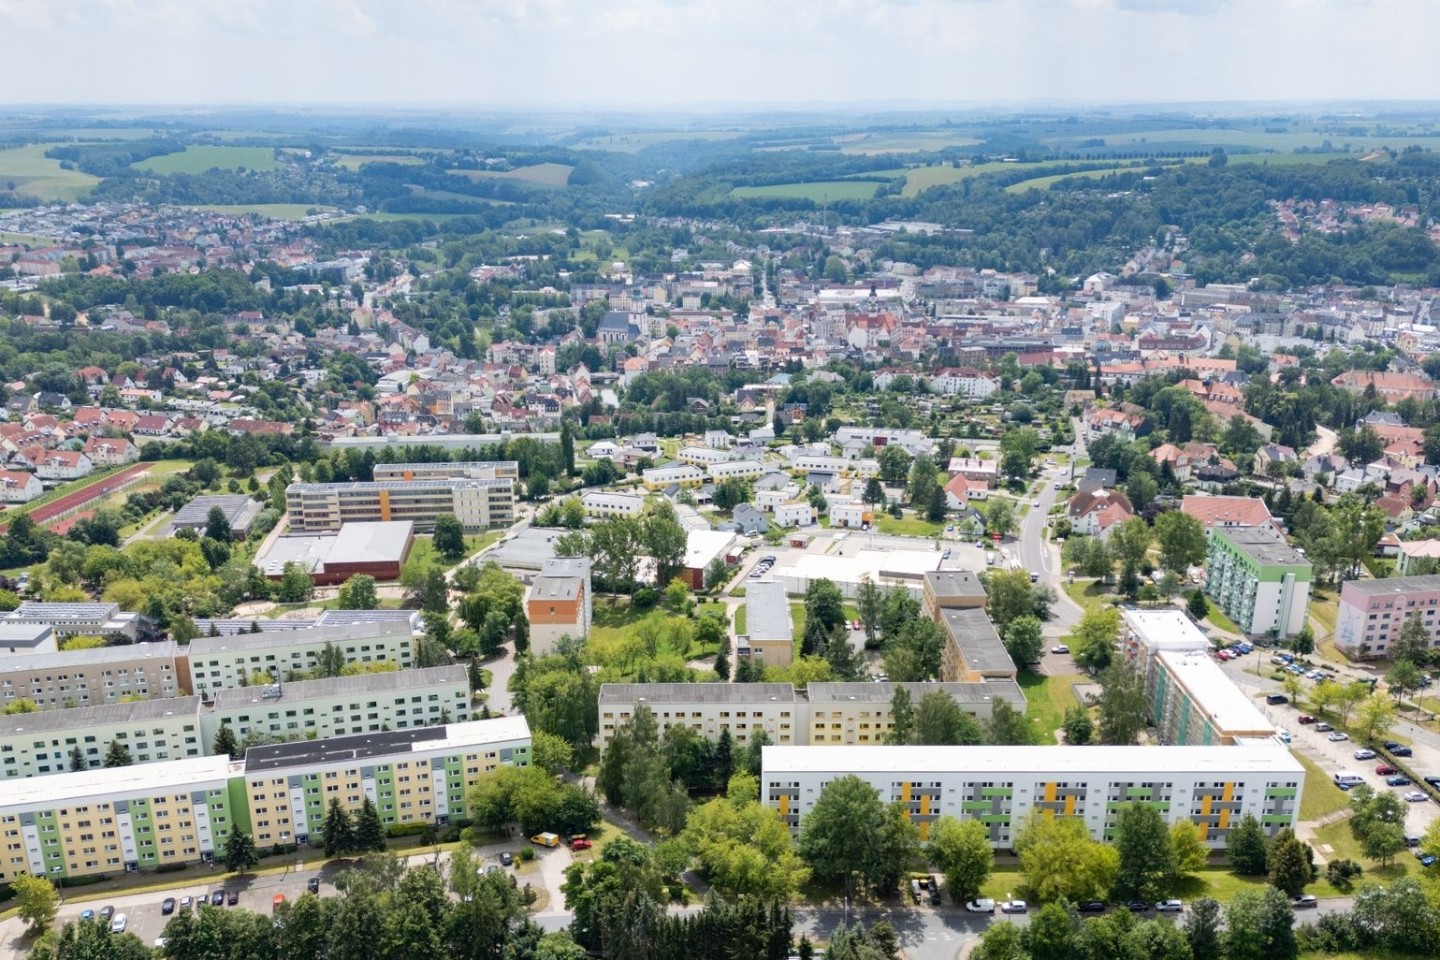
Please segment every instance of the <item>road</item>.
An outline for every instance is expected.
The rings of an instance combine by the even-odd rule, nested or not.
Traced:
[[[1048,623],[1049,632],[1057,636],[1068,632],[1079,620],[1084,611],[1065,593],[1059,551],[1045,536],[1049,512],[1061,495],[1055,484],[1069,478],[1069,466],[1045,466],[1041,473],[1041,487],[1022,523],[1018,542],[1007,548],[1026,570],[1039,573],[1041,582],[1050,584],[1057,593],[1057,601],[1052,607],[1052,618]]]

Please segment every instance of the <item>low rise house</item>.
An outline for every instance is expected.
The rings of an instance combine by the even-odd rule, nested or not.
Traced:
[[[11,504],[21,504],[26,503],[40,496],[44,489],[37,476],[33,473],[0,469],[0,503]]]
[[[36,475],[45,480],[65,481],[82,478],[93,472],[94,464],[83,451],[57,450],[50,450],[45,452],[36,461],[35,469]]]

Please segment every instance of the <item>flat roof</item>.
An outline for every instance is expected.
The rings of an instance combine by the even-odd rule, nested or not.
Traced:
[[[370,733],[308,741],[299,741],[251,747],[246,751],[244,773],[249,774],[300,766],[368,760],[427,751],[458,750],[502,742],[529,739],[530,731],[523,715],[404,730]]]
[[[1027,701],[1018,683],[1010,679],[976,683],[920,682],[810,682],[807,686],[807,697],[811,704],[857,702],[890,704],[898,687],[906,689],[915,705],[927,692],[942,691],[960,704],[1004,701],[1023,713]]]
[[[462,487],[477,488],[513,488],[514,479],[509,477],[489,478],[465,478],[396,480],[354,481],[338,483],[292,483],[287,489],[287,495],[321,495],[346,492],[371,492],[403,490],[451,490]]]
[[[805,553],[794,564],[777,568],[781,575],[790,574],[807,580],[828,579],[836,582],[857,583],[867,576],[874,581],[899,578],[920,581],[926,573],[935,571],[942,560],[941,550],[877,550],[865,548],[858,550],[854,556],[843,556]]]
[[[284,567],[291,563],[299,563],[309,572],[313,573],[322,568],[335,540],[335,534],[312,534],[314,535],[282,536],[272,541],[262,556],[256,558],[256,563],[266,575],[277,576],[283,574]]]
[[[181,792],[203,787],[216,788],[238,771],[241,765],[226,755],[180,759],[8,780],[0,797],[0,812],[61,806],[77,801],[98,798],[108,801]]]
[[[395,637],[411,638],[414,631],[408,621],[382,621],[325,626],[315,626],[304,630],[233,634],[219,637],[204,636],[193,639],[189,646],[189,655],[192,662],[199,657],[248,652],[272,647],[289,647],[298,644],[322,644],[327,641],[337,642]]]
[[[423,621],[421,611],[409,609],[376,609],[370,610],[348,609],[330,609],[322,612],[315,625],[327,627],[357,624],[386,623],[405,623],[410,625],[412,629],[418,630]]]
[[[546,576],[589,578],[591,570],[591,560],[586,557],[555,557],[545,561],[542,567],[542,574]]]
[[[613,704],[763,703],[770,702],[793,703],[797,699],[794,687],[789,683],[712,683],[607,683],[601,685],[599,700],[600,705]]]
[[[200,702],[199,696],[139,700],[9,715],[0,715],[0,736],[60,731],[106,725],[113,726],[179,716],[197,717]]]
[[[940,612],[950,638],[958,647],[967,666],[971,669],[982,673],[1013,672],[1016,666],[989,617],[982,608],[941,608]]]
[[[1237,528],[1215,528],[1213,534],[1225,537],[1241,551],[1261,565],[1275,565],[1310,566],[1310,562],[1285,541],[1281,536],[1264,527],[1241,527]]]
[[[573,576],[557,576],[545,574],[535,578],[530,591],[530,600],[556,600],[561,601],[578,599],[583,586],[583,578]]]
[[[253,633],[252,627],[258,626],[261,632],[290,632],[314,628],[321,621],[312,618],[298,619],[287,619],[258,617],[251,619],[236,618],[214,619],[197,619],[195,623],[202,636],[209,636],[212,626],[218,635],[227,636],[242,633]]]
[[[540,571],[547,561],[555,558],[555,540],[570,531],[560,529],[527,527],[523,530],[505,537],[490,553],[490,558],[507,570]]]
[[[43,623],[0,623],[0,645],[29,646],[35,646],[41,644],[54,633],[53,627]]]
[[[247,495],[239,494],[224,494],[220,495],[202,495],[194,497],[173,515],[167,526],[172,531],[181,527],[206,526],[210,509],[219,507],[230,526],[247,526],[261,510],[262,505]]]
[[[1303,779],[1304,769],[1285,747],[1272,742],[1247,746],[1087,746],[1082,749],[1060,745],[1038,746],[888,746],[882,749],[864,745],[810,746],[763,746],[762,767],[766,778],[777,773],[918,773],[1031,774],[1061,778],[1066,774],[1134,775],[1176,773],[1284,774]]]
[[[173,662],[177,652],[177,645],[172,641],[107,646],[77,650],[9,655],[0,660],[0,673],[13,673],[56,668],[73,668],[86,665],[142,660],[168,660]]]
[[[684,567],[688,569],[704,569],[712,560],[723,556],[725,552],[736,539],[736,534],[732,531],[698,530],[690,530],[687,534],[686,552],[683,562]]]
[[[1172,650],[1162,650],[1157,655],[1160,661],[1183,688],[1199,711],[1205,714],[1220,731],[1234,734],[1261,735],[1276,728],[1256,706],[1252,699],[1244,694],[1209,655],[1203,652],[1184,652]]]
[[[215,711],[251,704],[284,703],[349,695],[389,693],[455,684],[468,685],[468,672],[463,664],[452,664],[446,666],[378,672],[260,686],[221,689],[214,692],[211,709]]]
[[[1126,608],[1122,610],[1122,617],[1129,628],[1152,650],[1208,650],[1211,646],[1209,639],[1190,619],[1186,614],[1178,610],[1146,610]]]
[[[746,632],[751,641],[789,641],[793,639],[793,622],[784,585],[777,581],[764,580],[746,584]]]
[[[925,582],[936,596],[941,598],[952,597],[987,597],[984,588],[978,577],[972,571],[955,569],[947,570],[927,570],[924,575]]]
[[[325,562],[364,562],[368,563],[403,562],[415,529],[412,520],[399,521],[368,521],[343,523],[333,539]]]
[[[1341,592],[1358,593],[1364,596],[1381,596],[1411,592],[1423,592],[1440,591],[1440,575],[1420,575],[1414,576],[1345,581]]]
[[[72,620],[99,620],[106,619],[119,613],[118,605],[113,603],[75,603],[32,601],[24,601],[17,609],[5,615],[1,619],[19,621],[35,619],[50,622],[62,622]]]

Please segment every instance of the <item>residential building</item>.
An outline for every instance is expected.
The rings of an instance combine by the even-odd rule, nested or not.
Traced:
[[[178,647],[172,641],[130,644],[78,650],[9,655],[0,658],[0,708],[18,699],[30,700],[43,711],[121,702],[125,697],[170,698],[181,694],[176,661]]]
[[[141,619],[138,613],[120,611],[117,603],[77,603],[25,601],[16,610],[0,615],[0,624],[29,624],[51,626],[60,637],[79,635],[109,637],[118,636],[134,641],[141,631]]]
[[[753,480],[765,475],[766,469],[759,459],[739,459],[711,464],[707,469],[710,480],[716,482],[727,479]]]
[[[593,618],[593,595],[590,559],[580,558],[554,558],[546,560],[530,588],[526,602],[526,609],[530,627],[530,647],[534,656],[541,656],[552,651],[561,637],[567,636],[582,640],[587,638]]]
[[[515,480],[506,478],[362,482],[322,484],[294,483],[286,491],[291,528],[300,532],[337,530],[345,523],[375,521],[410,520],[417,530],[432,530],[437,517],[443,514],[455,515],[468,533],[506,525],[514,522]]]
[[[781,527],[798,527],[811,526],[818,522],[819,511],[806,500],[797,500],[788,502],[777,504],[774,510],[774,522]]]
[[[747,581],[745,601],[746,633],[737,637],[737,649],[741,656],[760,657],[766,665],[785,667],[792,663],[794,646],[793,621],[784,585],[774,580]]]
[[[1161,650],[1151,658],[1152,668],[1147,677],[1147,704],[1150,720],[1157,729],[1162,745],[1232,745],[1274,737],[1276,730],[1255,705],[1255,701],[1239,689],[1206,651]]]
[[[249,685],[257,673],[266,676],[271,680],[290,681],[298,675],[315,669],[327,644],[339,649],[347,664],[393,663],[403,670],[413,664],[415,628],[409,620],[310,627],[306,629],[278,632],[247,633],[195,638],[181,657],[182,683],[200,696],[210,696],[215,691]]]
[[[731,460],[734,455],[729,449],[716,449],[698,446],[687,446],[681,448],[676,454],[676,459],[682,463],[704,468]]]
[[[1003,701],[1022,715],[1026,708],[1025,696],[1015,680],[965,683],[910,682],[810,682],[802,696],[809,706],[809,736],[798,742],[812,744],[885,745],[894,728],[892,705],[896,690],[905,689],[915,707],[925,695],[939,692],[951,697],[964,712],[982,722],[991,718],[995,702]]]
[[[1213,527],[1210,533],[1207,555],[1205,591],[1237,626],[1248,635],[1267,635],[1284,638],[1300,632],[1306,623],[1313,566],[1278,534],[1265,527]]]
[[[648,490],[657,490],[674,484],[684,486],[697,486],[705,481],[706,475],[700,468],[686,464],[679,464],[652,468],[642,471],[642,481]]]
[[[772,743],[795,743],[805,733],[808,710],[797,714],[801,701],[790,683],[602,683],[599,698],[599,742],[602,752],[616,733],[642,704],[651,711],[661,735],[672,726],[686,726],[713,742],[727,730],[736,745],[745,745],[756,732],[764,731]]]
[[[769,528],[769,519],[761,509],[750,503],[743,503],[736,506],[732,513],[732,523],[736,533],[748,536],[762,534]]]
[[[829,515],[832,528],[847,529],[861,529],[874,522],[874,506],[854,498],[837,499],[829,502]]]
[[[199,721],[206,752],[210,751],[221,725],[228,725],[239,742],[256,735],[285,740],[324,738],[468,722],[472,717],[472,697],[465,665],[453,665],[375,673],[218,690],[209,704],[200,709]]]
[[[1420,569],[1420,564],[1440,561],[1440,540],[1434,539],[1415,541],[1401,541],[1399,549],[1396,573],[1400,576],[1408,576]]]
[[[47,450],[35,463],[35,471],[37,476],[44,480],[62,481],[77,479],[88,475],[93,472],[94,464],[83,452],[67,450]]]
[[[1251,528],[1265,527],[1278,533],[1278,528],[1263,500],[1253,497],[1225,496],[1197,494],[1184,496],[1181,505],[1181,511],[1200,521],[1207,531],[1212,529]]]
[[[172,536],[182,529],[189,529],[203,536],[209,522],[210,510],[218,508],[229,526],[233,540],[244,540],[249,536],[256,518],[263,509],[263,504],[244,494],[204,495],[195,497],[173,514],[166,527],[166,534]]]
[[[1437,397],[1437,388],[1435,382],[1419,374],[1398,372],[1363,370],[1348,370],[1336,376],[1330,383],[1352,394],[1363,394],[1372,388],[1375,395],[1383,402],[1393,404],[1405,399],[1425,400]]]
[[[1440,619],[1436,615],[1440,608],[1440,574],[1345,581],[1341,588],[1334,638],[1337,648],[1354,659],[1384,658],[1399,635],[1405,621],[1413,615],[1419,616],[1430,645],[1434,646],[1440,638]]]
[[[1078,492],[1068,500],[1066,511],[1071,523],[1072,533],[1104,538],[1115,525],[1133,517],[1134,511],[1127,496],[1119,489],[1103,490],[1091,492]]]
[[[374,481],[394,481],[472,479],[480,480],[501,479],[519,480],[519,467],[516,461],[443,461],[419,463],[375,463],[371,476]]]
[[[198,697],[180,697],[168,699],[126,702],[0,716],[0,780],[65,773],[71,769],[72,751],[78,748],[88,768],[99,768],[112,741],[127,747],[135,764],[205,755],[209,749],[199,734]]]
[[[639,495],[598,491],[588,491],[581,498],[581,504],[587,517],[640,517],[644,507],[644,497]]]
[[[138,461],[140,452],[129,439],[93,436],[84,445],[83,452],[94,465],[102,467],[120,466]]]
[[[1016,666],[983,608],[940,607],[935,617],[946,632],[940,675],[942,681],[953,683],[970,683],[994,680],[1015,680]]]
[[[24,656],[58,652],[54,628],[41,624],[8,624],[0,623],[0,654]],[[0,659],[0,669],[2,671],[9,658]]]
[[[930,390],[934,393],[959,396],[973,401],[986,399],[1000,388],[1000,380],[995,374],[979,371],[973,368],[946,368],[937,372],[929,381]]]
[[[23,504],[40,496],[45,491],[38,477],[33,473],[0,469],[0,503],[9,504]]]
[[[1090,746],[1080,749],[1063,746],[897,746],[875,751],[861,746],[765,746],[762,752],[761,801],[776,810],[794,831],[814,806],[825,784],[843,775],[855,775],[874,786],[883,803],[902,802],[923,840],[941,815],[977,821],[987,826],[992,847],[1009,850],[1032,813],[1082,818],[1094,839],[1112,843],[1117,816],[1128,803],[1151,802],[1170,825],[1183,820],[1200,824],[1210,849],[1223,849],[1230,829],[1246,815],[1254,815],[1269,836],[1297,822],[1305,770],[1283,745],[1273,743],[1240,747],[1174,746]]]
[[[942,609],[984,609],[987,598],[983,585],[972,571],[947,569],[927,571],[924,575],[924,585],[922,591],[922,610],[925,616],[940,623]]]

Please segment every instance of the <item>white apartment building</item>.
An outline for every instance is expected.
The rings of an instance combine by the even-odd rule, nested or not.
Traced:
[[[798,500],[780,504],[774,508],[774,522],[781,527],[802,527],[814,525],[818,520],[818,510],[806,500]]]
[[[708,469],[710,480],[717,481],[728,479],[754,480],[759,478],[765,474],[766,470],[764,466],[759,460],[751,459],[742,459],[712,464]]]
[[[936,394],[959,396],[972,401],[984,400],[999,389],[999,378],[993,374],[981,372],[971,368],[947,368],[936,373],[929,381],[930,390]]]
[[[1259,746],[904,746],[870,749],[863,746],[766,746],[762,752],[761,801],[777,810],[794,830],[813,807],[825,785],[839,776],[855,775],[871,784],[885,803],[903,802],[924,839],[934,821],[943,815],[978,821],[987,827],[993,847],[1012,850],[1016,835],[1033,813],[1082,818],[1095,840],[1111,842],[1118,813],[1130,802],[1155,804],[1170,825],[1184,819],[1201,825],[1209,848],[1222,849],[1230,828],[1247,814],[1255,816],[1269,835],[1296,824],[1306,771],[1287,749],[1273,741]]]
[[[655,490],[675,484],[681,485],[697,486],[704,482],[706,475],[700,468],[686,464],[645,469],[642,473],[642,481],[648,489]]]
[[[517,461],[460,461],[456,462],[396,463],[375,463],[372,472],[372,480],[377,481],[441,480],[456,479],[504,479],[519,480],[519,469]]]
[[[639,517],[644,509],[644,497],[632,494],[591,491],[581,496],[581,504],[586,516],[599,517]]]
[[[682,463],[704,468],[733,459],[734,455],[731,451],[705,447],[687,446],[680,449],[676,455],[676,459]]]
[[[301,672],[313,670],[327,643],[339,649],[348,663],[393,663],[403,670],[413,665],[415,630],[407,620],[314,627],[295,631],[234,634],[216,637],[197,637],[188,646],[189,685],[195,694],[208,697],[216,691],[246,686],[257,672],[283,682]]]
[[[199,721],[207,752],[221,726],[228,725],[239,741],[254,733],[281,739],[311,739],[466,722],[472,719],[472,699],[466,667],[458,663],[446,666],[366,674],[216,691],[212,702],[200,710]]]
[[[0,503],[13,504],[26,503],[40,496],[44,489],[38,477],[34,473],[6,470],[0,470]]]
[[[78,748],[88,768],[100,768],[112,740],[128,748],[133,762],[137,764],[205,755],[209,750],[200,733],[198,716],[199,697],[183,697],[0,716],[0,780],[70,772],[72,750]]]
[[[286,495],[291,527],[295,532],[336,531],[345,523],[402,520],[412,521],[418,531],[433,529],[436,518],[443,514],[454,514],[468,533],[514,523],[515,479],[504,477],[491,479],[407,480],[321,484],[294,483],[287,487]]]

